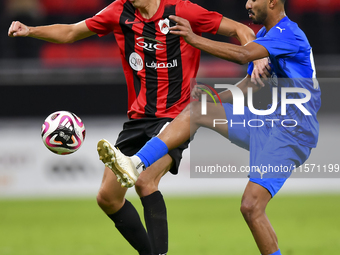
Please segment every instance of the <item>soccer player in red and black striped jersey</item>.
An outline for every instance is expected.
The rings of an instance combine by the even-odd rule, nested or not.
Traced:
[[[86,20],[87,28],[101,36],[113,32],[121,52],[122,61],[128,87],[128,115],[130,119],[153,118],[175,118],[189,102],[190,86],[190,78],[195,77],[199,66],[200,51],[189,45],[182,39],[169,33],[169,27],[175,23],[167,17],[174,14],[187,17],[191,21],[195,31],[200,34],[203,32],[216,33],[221,22],[222,15],[207,11],[201,7],[188,1],[168,0],[159,1],[159,6],[152,15],[146,14],[139,7],[145,4],[152,6],[153,1],[137,0],[133,1],[116,1],[103,10],[92,18]]]
[[[194,32],[200,35],[204,32],[220,34],[237,38],[243,45],[255,39],[253,31],[244,25],[226,18],[215,12],[211,12],[189,1],[177,0],[117,0],[93,17],[79,23],[67,25],[59,24],[47,26],[29,27],[17,21],[12,23],[8,33],[10,37],[27,36],[55,43],[70,43],[97,34],[101,37],[113,31],[120,50],[122,63],[128,88],[128,113],[129,121],[124,124],[123,130],[119,135],[115,145],[126,155],[133,155],[151,138],[159,133],[165,125],[178,115],[189,102],[190,92],[190,79],[196,76],[200,58],[200,51],[186,43],[182,37],[169,33],[169,27],[176,25],[169,19],[169,15],[177,15],[189,20]],[[131,203],[125,199],[127,188],[122,186],[118,182],[112,166],[105,166],[102,184],[97,197],[98,204],[114,223],[116,227],[130,244],[142,255],[159,254],[166,254],[168,250],[168,238],[166,208],[162,195],[158,189],[159,180],[167,172],[177,173],[183,150],[188,147],[188,142],[170,152],[140,175],[135,185],[136,191],[141,198],[143,206],[147,232],[143,226],[137,212]],[[110,100],[110,95],[103,95],[103,100]]]

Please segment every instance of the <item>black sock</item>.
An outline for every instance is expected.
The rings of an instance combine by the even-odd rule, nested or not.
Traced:
[[[166,254],[168,251],[168,234],[167,217],[166,206],[162,195],[160,191],[157,191],[149,195],[141,198],[141,201],[144,208],[144,216],[147,229],[150,241],[152,248],[153,254],[157,255],[162,254]]]
[[[136,210],[132,204],[127,200],[126,201],[122,208],[117,212],[107,216],[114,222],[116,227],[119,231],[130,244],[138,251],[140,255],[152,255],[150,242],[148,236],[144,227]]]

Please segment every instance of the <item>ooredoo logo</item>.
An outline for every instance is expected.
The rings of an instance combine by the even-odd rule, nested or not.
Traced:
[[[201,87],[196,87],[199,89],[205,92],[207,94],[201,94],[201,102],[202,106],[201,109],[201,113],[202,115],[206,115],[207,113],[207,95],[209,95],[212,99],[215,105],[217,105],[217,103],[213,95],[210,91],[211,91],[216,95],[221,105],[222,105],[221,100],[218,93],[217,92],[214,88],[206,84],[202,84],[211,90],[205,89]]]
[[[135,52],[131,53],[131,54],[129,58],[129,63],[132,69],[136,71],[141,71],[143,69],[144,65],[143,60],[139,54]]]

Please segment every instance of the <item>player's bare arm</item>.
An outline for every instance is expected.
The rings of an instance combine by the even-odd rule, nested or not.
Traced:
[[[240,23],[224,17],[221,22],[218,32],[220,34],[237,38],[243,46],[236,45],[222,42],[213,41],[195,34],[192,30],[189,21],[180,17],[171,15],[170,18],[176,22],[176,25],[170,28],[170,32],[182,36],[186,42],[199,49],[207,52],[215,56],[240,64],[244,64],[254,60],[254,69],[251,77],[251,81],[256,84],[259,83],[262,87],[264,84],[260,78],[265,78],[270,77],[270,68],[267,57],[269,55],[266,49],[262,46],[258,45],[261,52],[256,56],[251,56],[251,60],[244,62],[244,55],[249,54],[248,50],[248,46],[255,38],[254,32],[248,27]],[[228,58],[229,49],[225,49],[228,45],[234,53],[234,58]]]
[[[170,16],[170,18],[176,22],[176,25],[170,28],[170,33],[182,36],[186,42],[199,49],[208,52],[208,53],[223,59],[242,65],[255,60],[268,57],[269,55],[268,51],[262,46],[253,42],[251,42],[243,46],[236,45],[228,43],[215,41],[202,37],[194,33],[191,28],[190,23],[186,20],[177,16]]]
[[[236,38],[242,45],[247,45],[245,44],[252,42],[256,38],[253,30],[247,26],[239,22],[223,17],[221,21],[220,26],[217,33],[225,36],[232,37]],[[256,83],[257,80],[263,87],[264,85],[260,79],[261,78],[265,78],[270,77],[270,68],[267,57],[263,59],[259,59],[254,62],[255,67],[253,72],[251,76],[252,82]]]
[[[28,26],[18,21],[13,21],[8,31],[8,37],[30,37],[50,42],[55,43],[71,43],[85,38],[91,36],[95,34],[94,32],[90,31],[86,25],[85,20],[78,23],[72,24],[57,24],[45,26],[40,26],[34,27]]]
[[[252,29],[247,26],[243,24],[227,18],[223,17],[220,24],[217,34],[224,35],[224,36],[233,37],[237,39],[241,44],[242,45],[244,45],[254,40],[255,39],[255,35]]]

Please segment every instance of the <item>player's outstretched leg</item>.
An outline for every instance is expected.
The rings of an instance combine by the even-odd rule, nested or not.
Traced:
[[[99,159],[109,168],[110,168],[117,177],[117,181],[120,182],[122,187],[128,187],[128,188],[133,186],[137,180],[139,175],[142,170],[138,171],[137,169],[129,157],[126,156],[104,139],[103,139],[98,142],[97,149],[99,155]]]
[[[141,172],[168,153],[168,151],[173,149],[179,146],[188,140],[192,134],[194,134],[200,126],[203,126],[214,130],[227,138],[228,138],[228,125],[222,125],[214,126],[214,119],[226,119],[226,115],[223,106],[210,103],[207,105],[208,115],[201,115],[201,106],[200,102],[192,102],[157,136],[159,137],[154,137],[145,144],[145,146],[132,157],[127,157],[114,147],[107,141],[103,139],[98,144],[98,152],[103,163],[110,168],[116,175],[118,179],[124,187],[132,187],[136,181]]]
[[[207,103],[207,115],[201,115],[201,102],[192,102],[156,137],[154,137],[149,141],[137,152],[135,161],[138,163],[138,159],[147,167],[155,162],[170,150],[176,148],[188,140],[197,131],[199,127],[205,127],[213,130],[228,138],[228,125],[214,125],[214,120],[219,119],[226,119],[225,111],[223,106],[212,103]]]

